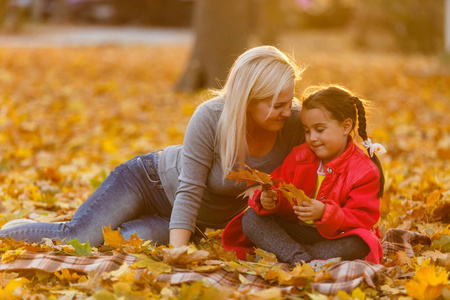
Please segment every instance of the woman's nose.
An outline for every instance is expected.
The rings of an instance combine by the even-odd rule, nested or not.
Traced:
[[[290,107],[288,107],[284,109],[283,110],[281,114],[283,117],[287,118],[291,115],[291,111]]]

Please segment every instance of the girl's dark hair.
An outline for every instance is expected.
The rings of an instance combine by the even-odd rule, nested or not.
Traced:
[[[353,93],[342,87],[336,86],[330,86],[328,87],[311,87],[306,90],[303,102],[303,109],[322,108],[329,112],[331,118],[341,122],[349,118],[353,121],[352,130],[354,129],[357,123],[356,122],[358,119],[358,133],[363,141],[368,139],[366,128],[366,113],[364,105],[364,101],[355,96]],[[382,197],[384,190],[384,186],[385,180],[381,164],[375,153],[370,158],[379,169],[380,177],[379,197]],[[369,149],[367,150],[370,157]]]

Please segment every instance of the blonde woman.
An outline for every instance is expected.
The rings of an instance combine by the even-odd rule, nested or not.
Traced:
[[[224,177],[241,162],[269,174],[282,163],[293,147],[305,141],[300,119],[300,106],[295,103],[294,87],[302,72],[292,59],[273,46],[260,46],[248,50],[237,59],[230,72],[224,88],[216,93],[216,97],[199,105],[188,124],[183,145],[170,146],[162,150],[139,156],[117,167],[91,196],[79,207],[71,221],[63,223],[42,223],[16,220],[6,224],[0,231],[0,237],[10,237],[14,239],[38,242],[43,238],[54,238],[71,240],[76,238],[81,242],[89,241],[92,247],[103,244],[102,226],[109,226],[113,229],[119,229],[126,240],[135,232],[139,238],[162,244],[170,244],[176,247],[188,244],[197,228],[224,228],[231,219],[247,207],[247,200],[236,197],[246,189],[245,183],[239,184]]]

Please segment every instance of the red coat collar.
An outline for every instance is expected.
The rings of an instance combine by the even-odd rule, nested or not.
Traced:
[[[328,174],[331,169],[331,173],[341,173],[345,165],[349,160],[351,156],[353,156],[355,151],[362,150],[353,142],[353,138],[349,136],[348,141],[347,148],[343,154],[330,162],[324,166],[324,167]],[[315,163],[318,167],[319,162],[319,158],[315,154],[310,148],[308,144],[304,143],[298,147],[304,148],[303,151],[298,151],[296,158],[297,163],[302,164],[311,164]]]

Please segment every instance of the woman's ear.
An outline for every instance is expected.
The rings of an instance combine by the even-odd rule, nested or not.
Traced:
[[[352,119],[348,118],[344,120],[343,125],[344,132],[345,134],[349,134],[353,127],[353,123]]]

